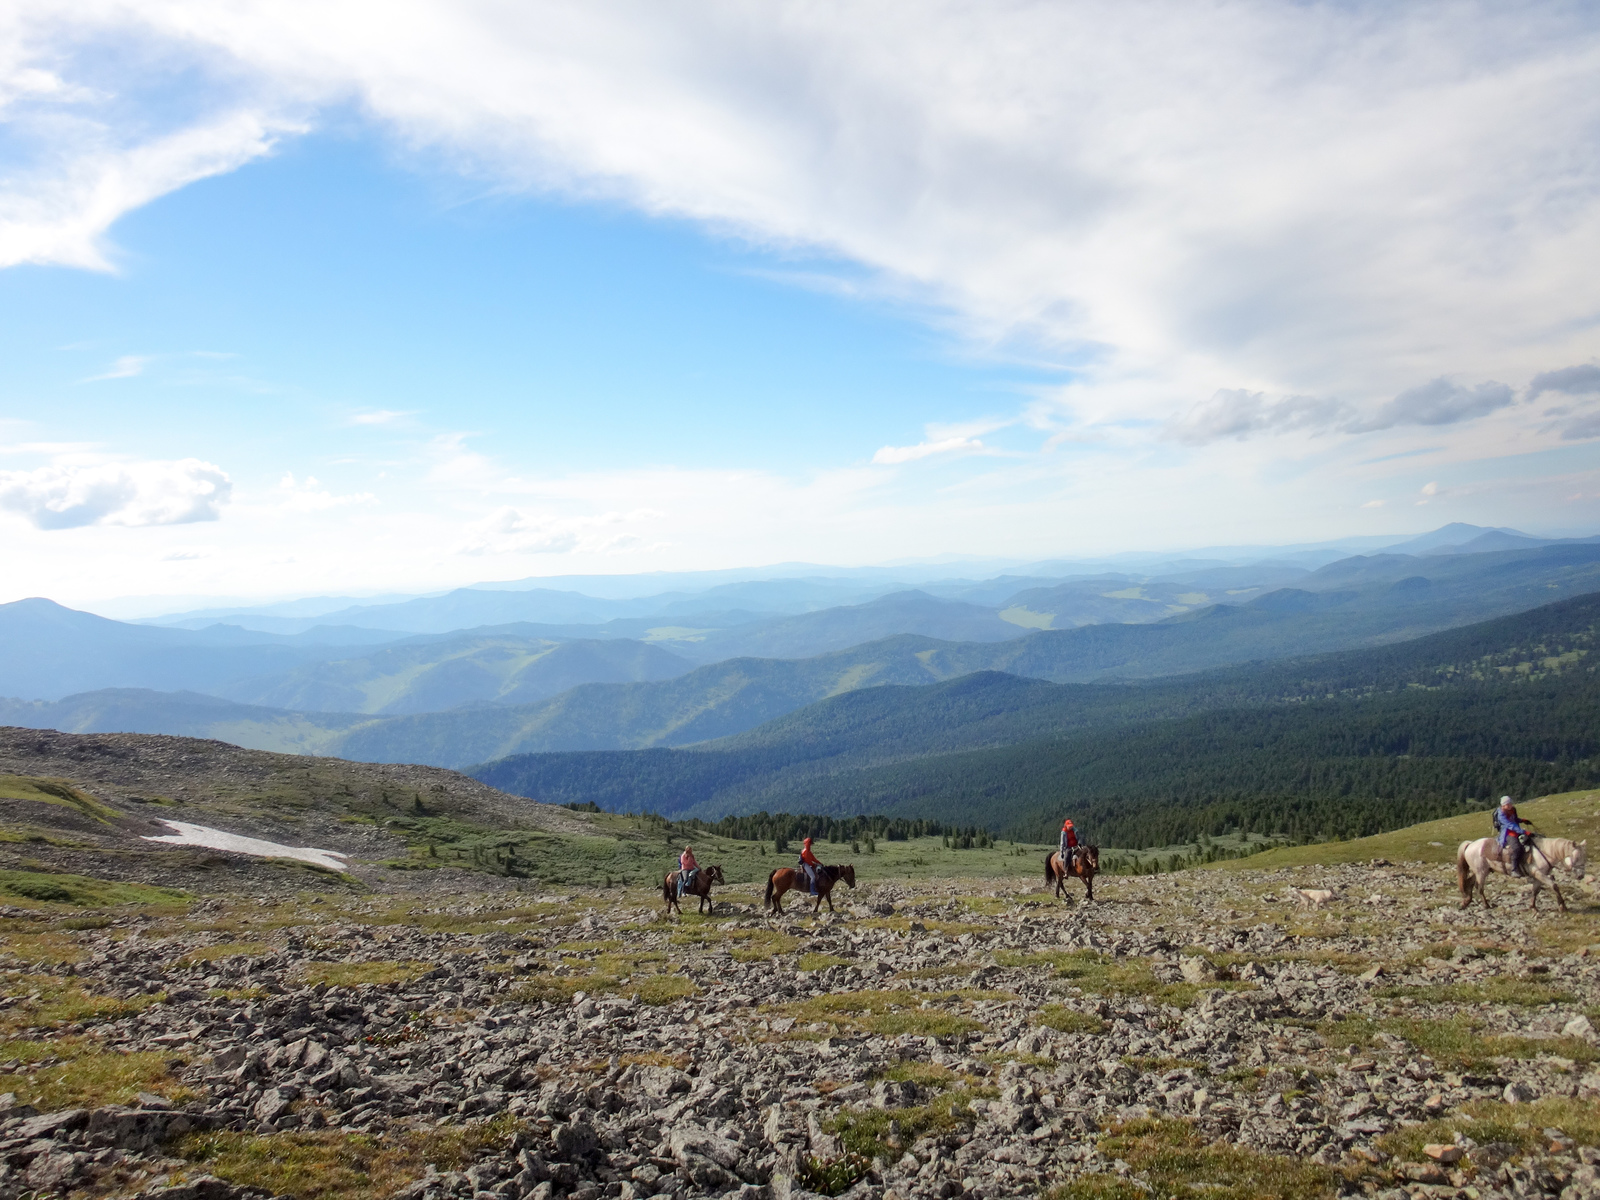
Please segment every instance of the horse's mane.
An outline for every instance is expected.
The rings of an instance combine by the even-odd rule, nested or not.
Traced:
[[[1536,834],[1533,840],[1534,846],[1554,861],[1558,859],[1565,859],[1577,852],[1579,844],[1569,839]]]

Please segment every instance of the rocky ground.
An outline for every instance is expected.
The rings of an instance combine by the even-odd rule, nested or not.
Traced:
[[[876,1200],[1054,1194],[1064,1200],[1365,1194],[1599,1200],[1600,906],[1585,885],[1568,888],[1573,912],[1529,914],[1500,882],[1494,910],[1458,911],[1452,876],[1439,867],[1377,865],[1102,879],[1096,905],[1056,903],[1031,883],[872,883],[845,894],[838,915],[766,917],[750,888],[723,890],[714,916],[666,920],[644,890],[530,898],[516,894],[212,899],[96,915],[43,906],[2,910],[0,1197],[143,1195],[224,1200],[245,1195],[566,1198],[837,1193]],[[1303,910],[1288,897],[1290,885],[1340,889],[1325,910]]]

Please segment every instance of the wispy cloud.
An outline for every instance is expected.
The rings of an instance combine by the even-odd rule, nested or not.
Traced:
[[[90,376],[81,381],[85,383],[136,377],[142,374],[147,366],[155,360],[154,355],[126,355],[116,358],[104,372]]]
[[[392,424],[410,416],[415,415],[414,411],[402,411],[382,409],[354,413],[347,418],[346,424],[354,426],[379,426]]]
[[[983,442],[977,439],[958,435],[935,440],[924,441],[914,445],[897,447],[890,445],[883,446],[873,456],[872,463],[879,465],[897,465],[943,454],[981,452],[986,449]]]

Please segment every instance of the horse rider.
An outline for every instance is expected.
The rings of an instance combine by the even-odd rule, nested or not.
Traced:
[[[1060,857],[1064,872],[1071,874],[1079,843],[1072,820],[1068,818],[1064,820],[1060,836]]]
[[[818,878],[822,868],[822,864],[812,851],[812,838],[808,836],[804,840],[799,856],[799,865],[805,870],[808,881],[810,894],[817,895],[819,889]]]
[[[1509,850],[1511,861],[1510,874],[1521,876],[1526,874],[1523,865],[1523,851],[1531,832],[1527,823],[1520,818],[1510,796],[1503,796],[1493,819],[1494,828],[1498,836],[1498,842],[1503,854]]]
[[[685,894],[693,875],[698,869],[697,862],[690,846],[686,844],[680,856],[679,862],[678,893],[680,898]]]

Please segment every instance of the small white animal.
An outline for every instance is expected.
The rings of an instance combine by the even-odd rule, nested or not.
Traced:
[[[1320,908],[1338,896],[1336,891],[1329,889],[1312,889],[1290,888],[1302,908]]]

